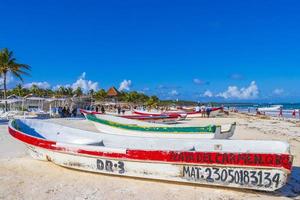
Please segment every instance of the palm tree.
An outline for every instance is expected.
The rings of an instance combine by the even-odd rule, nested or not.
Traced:
[[[81,87],[77,87],[77,88],[74,92],[74,94],[78,97],[83,95],[83,92]]]
[[[73,96],[73,88],[71,87],[67,87],[65,90],[66,95],[71,96]]]
[[[21,84],[17,84],[15,88],[13,89],[13,93],[18,96],[23,96],[23,88]]]
[[[93,89],[90,89],[88,93],[90,96],[91,94],[92,98],[95,92]]]
[[[56,94],[61,97],[65,95],[66,88],[63,86],[61,86],[57,89]]]
[[[105,100],[106,96],[107,98],[107,92],[103,89],[101,89],[97,91],[94,95],[95,99],[98,100],[102,101]]]
[[[154,96],[152,96],[146,101],[146,105],[151,108],[152,108],[157,106],[159,101],[158,97]]]
[[[39,87],[37,85],[33,84],[30,88],[30,92],[35,95],[39,95]]]
[[[23,81],[22,75],[29,75],[27,71],[26,73],[26,70],[30,70],[30,66],[25,64],[17,63],[16,60],[13,55],[13,52],[8,50],[9,49],[5,48],[0,51],[0,73],[3,78],[4,96],[5,101],[6,99],[7,99],[7,74],[10,73],[14,76]],[[6,100],[5,102],[5,109],[7,112],[7,102]]]

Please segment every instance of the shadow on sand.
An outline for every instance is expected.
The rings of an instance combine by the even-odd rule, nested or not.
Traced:
[[[298,166],[294,166],[292,169],[292,170],[291,174],[287,183],[283,188],[279,189],[276,193],[276,195],[282,196],[295,198],[300,197],[300,167]]]

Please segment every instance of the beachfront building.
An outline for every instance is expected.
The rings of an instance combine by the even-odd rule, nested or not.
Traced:
[[[108,96],[107,100],[111,102],[116,102],[118,101],[118,97],[120,93],[115,87],[112,87],[108,89],[107,94],[107,98]]]
[[[20,97],[16,95],[11,95],[7,97],[7,100],[1,99],[0,102],[0,110],[4,111],[5,109],[5,102],[7,102],[8,108],[8,110],[16,111],[17,110],[21,110],[23,102],[23,101],[22,97]]]

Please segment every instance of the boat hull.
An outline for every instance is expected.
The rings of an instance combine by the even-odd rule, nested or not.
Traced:
[[[204,132],[200,133],[201,132],[187,133],[179,133],[181,132],[176,133],[160,132],[138,131],[121,128],[113,126],[113,122],[109,125],[101,123],[97,120],[95,115],[86,115],[86,119],[87,119],[92,122],[99,131],[102,132],[110,134],[124,135],[131,136],[148,137],[169,138],[185,138],[206,139],[227,139],[233,136],[235,130],[236,124],[232,124],[229,130],[227,131],[222,132],[220,126],[217,126],[215,131],[214,133],[210,132],[208,133]]]
[[[136,115],[120,115],[119,117],[130,119],[138,120],[143,121],[144,121],[152,123],[160,123],[173,124],[177,123],[178,117],[168,116],[169,115],[153,116]]]
[[[30,154],[33,158],[41,160],[50,161],[58,165],[70,168],[86,171],[112,175],[180,182],[185,183],[199,184],[241,188],[269,191],[273,191],[285,185],[292,166],[292,157],[289,153],[289,147],[287,143],[276,141],[238,141],[235,143],[229,140],[204,140],[195,141],[194,145],[188,144],[191,148],[185,150],[180,147],[192,141],[187,141],[180,145],[173,139],[166,142],[156,139],[156,145],[161,146],[160,149],[153,148],[153,144],[146,142],[143,146],[144,149],[133,148],[138,144],[131,144],[129,140],[144,142],[142,139],[118,136],[121,142],[115,142],[116,137],[109,136],[111,140],[102,134],[102,142],[95,144],[88,140],[83,141],[82,135],[88,139],[97,135],[94,133],[65,127],[43,122],[26,120],[14,120],[9,123],[9,133],[15,138],[26,144]],[[277,148],[270,148],[271,144]],[[157,142],[164,142],[158,145]],[[116,147],[113,143],[119,144]],[[60,136],[61,140],[57,140]],[[170,146],[164,149],[168,145]]]
[[[58,165],[69,168],[103,174],[123,176],[147,179],[161,180],[184,183],[189,183],[203,185],[210,185],[230,187],[251,189],[269,191],[273,191],[280,188],[286,184],[288,174],[286,170],[266,168],[256,168],[250,167],[246,168],[242,167],[222,166],[216,166],[188,164],[175,164],[154,162],[133,161],[122,159],[115,159],[104,157],[100,157],[84,156],[75,154],[63,153],[55,151],[51,151],[33,146],[28,146],[29,151],[31,156],[36,159],[50,161]]]
[[[171,117],[178,117],[178,120],[182,120],[186,119],[187,115],[187,113],[185,112],[171,111],[159,113],[157,112],[150,112],[137,110],[133,110],[134,115],[135,114],[147,116],[156,116],[167,115]]]
[[[169,133],[149,132],[135,131],[127,130],[116,128],[98,123],[92,121],[92,122],[97,129],[98,130],[105,133],[117,135],[125,135],[130,136],[147,137],[152,138],[150,137],[165,138],[191,138],[198,139],[196,138],[207,139],[216,139],[216,135],[211,133],[207,134],[203,133],[204,134],[183,134],[177,133],[179,134],[173,133],[175,134]],[[228,133],[230,134],[223,134],[224,139],[228,137],[230,137],[234,134]],[[220,139],[222,138],[217,138]]]

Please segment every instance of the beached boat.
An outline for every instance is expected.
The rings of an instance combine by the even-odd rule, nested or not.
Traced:
[[[195,111],[187,111],[187,117],[190,118],[199,118],[203,116],[201,112],[202,111],[197,111],[193,110]],[[219,114],[222,109],[223,111],[223,107],[211,107],[210,110],[210,117],[214,117],[218,115],[218,112]],[[205,114],[206,116],[206,113]]]
[[[172,124],[176,123],[179,117],[178,116],[170,115],[160,115],[154,116],[140,115],[134,114],[136,115],[126,115],[120,114],[120,115],[113,113],[107,113],[107,114],[116,116],[129,119],[144,121],[154,123],[159,123]],[[86,114],[104,114],[100,112],[86,110],[82,109],[80,109],[80,112],[84,115],[86,116]]]
[[[135,115],[116,115],[123,118],[124,118],[143,121],[154,123],[159,123],[172,124],[177,123],[178,117],[176,116],[165,115],[155,116],[136,115]]]
[[[118,117],[110,115],[100,114],[102,115],[85,114],[86,118],[94,124],[99,131],[112,134],[119,134],[131,136],[135,135],[142,137],[151,137],[176,138],[194,138],[217,139],[225,139],[229,138],[233,135],[235,130],[236,124],[234,123],[230,125],[219,126],[211,125],[203,127],[191,127],[177,126],[173,126],[162,124],[156,124],[135,120]]]
[[[28,151],[33,158],[46,161],[50,161],[58,165],[79,170],[112,175],[180,182],[185,183],[202,184],[270,191],[278,189],[285,185],[292,168],[292,155],[291,157],[288,143],[277,141],[261,141],[227,140],[164,139],[152,137],[150,141],[140,137],[132,137],[91,132],[67,127],[39,120],[11,120],[8,127],[9,132],[13,137],[21,141],[28,147]]]
[[[133,112],[135,114],[149,116],[156,116],[167,115],[180,118],[181,120],[186,119],[187,115],[187,113],[183,111],[168,111],[164,112],[154,111],[149,112],[151,111],[138,110],[134,109]]]
[[[283,106],[281,105],[273,105],[269,107],[264,107],[258,108],[256,109],[260,112],[279,112],[280,110],[280,108],[281,110]]]

